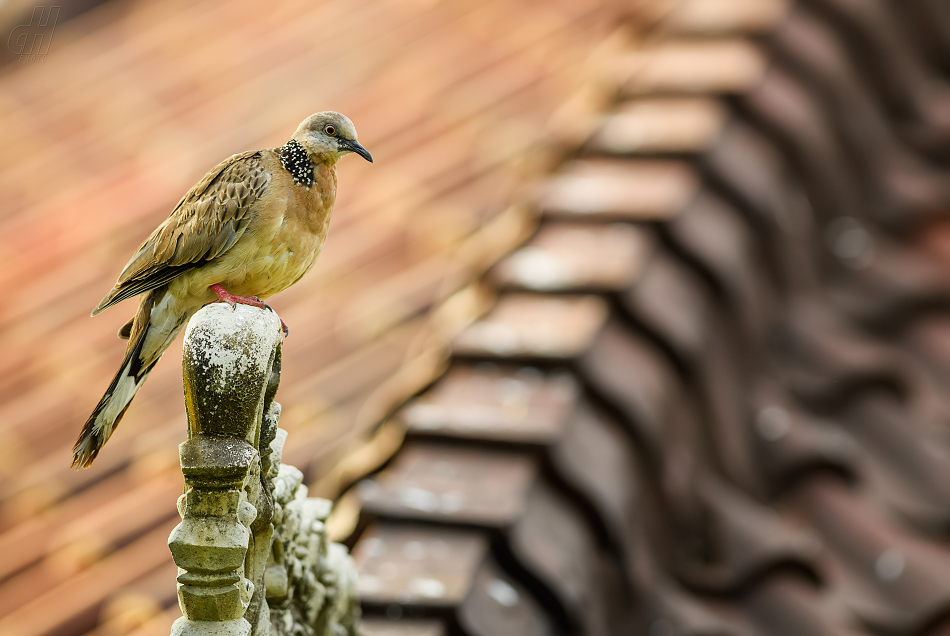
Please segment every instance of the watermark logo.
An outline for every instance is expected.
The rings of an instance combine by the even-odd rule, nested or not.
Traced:
[[[54,31],[62,6],[36,6],[29,23],[20,25],[11,31],[7,43],[8,50],[16,56],[20,62],[45,62],[48,54]]]

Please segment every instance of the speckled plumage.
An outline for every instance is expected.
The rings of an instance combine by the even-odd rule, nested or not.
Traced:
[[[372,162],[372,157],[356,140],[356,131],[349,119],[335,112],[313,114],[299,126],[292,139],[282,147],[248,152],[232,156],[211,170],[181,199],[169,217],[142,244],[124,268],[115,286],[95,308],[94,315],[125,299],[144,294],[132,323],[120,329],[120,337],[130,338],[123,364],[85,425],[74,449],[73,466],[89,466],[113,431],[137,391],[159,358],[194,312],[217,297],[208,287],[218,284],[234,296],[268,298],[295,283],[313,266],[325,242],[336,191],[336,160],[352,151]]]
[[[278,152],[283,166],[291,175],[296,185],[302,185],[308,188],[312,186],[314,182],[314,164],[307,152],[300,143],[291,138]]]

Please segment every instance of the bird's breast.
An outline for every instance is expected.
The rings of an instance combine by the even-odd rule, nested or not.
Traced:
[[[322,175],[318,169],[314,185],[309,188],[294,185],[284,189],[283,195],[271,197],[267,206],[261,209],[242,237],[222,259],[220,276],[225,277],[221,284],[232,294],[265,298],[277,294],[293,284],[311,269],[317,259],[326,239],[335,192],[335,175]]]

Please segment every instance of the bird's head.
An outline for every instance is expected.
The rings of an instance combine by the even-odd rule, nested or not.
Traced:
[[[326,111],[313,114],[302,122],[292,137],[315,157],[325,162],[334,162],[347,153],[354,152],[361,156],[369,162],[373,161],[371,154],[357,141],[357,132],[352,122],[345,115],[331,111]]]

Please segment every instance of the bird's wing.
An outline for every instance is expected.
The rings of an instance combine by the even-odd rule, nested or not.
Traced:
[[[232,156],[214,168],[181,199],[171,214],[142,244],[122,271],[115,286],[97,306],[92,316],[121,301],[161,286],[187,271],[200,266],[226,252],[239,239],[251,220],[251,209],[267,188],[270,178],[262,160],[260,151],[252,151]]]

